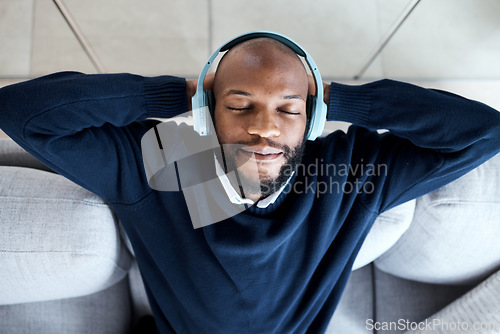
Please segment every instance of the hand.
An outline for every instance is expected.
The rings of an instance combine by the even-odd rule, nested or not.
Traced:
[[[186,92],[188,105],[190,112],[192,108],[191,100],[194,95],[195,95],[197,87],[197,79],[192,79],[194,80],[186,80]],[[213,83],[215,74],[214,72],[212,73],[208,73],[205,77],[205,79],[203,85],[203,89],[206,90],[213,90]]]

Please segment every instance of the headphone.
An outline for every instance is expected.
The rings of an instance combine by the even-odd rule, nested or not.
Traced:
[[[229,41],[214,52],[203,68],[197,83],[197,90],[192,99],[193,110],[192,127],[189,126],[190,119],[177,120],[192,130],[188,131],[181,131],[175,121],[160,122],[144,134],[141,140],[141,148],[146,176],[149,186],[153,189],[161,191],[177,191],[190,185],[194,180],[188,181],[183,179],[181,175],[193,177],[196,173],[186,172],[188,164],[184,163],[187,159],[194,158],[204,152],[212,152],[220,147],[211,118],[214,102],[212,91],[203,91],[203,83],[208,70],[214,60],[220,53],[228,50],[235,45],[244,41],[260,37],[266,37],[274,39],[289,47],[298,55],[304,57],[313,75],[316,88],[316,95],[308,97],[306,105],[308,119],[307,140],[314,140],[321,135],[326,121],[327,107],[323,100],[323,83],[316,65],[310,55],[296,43],[290,39],[278,33],[263,31],[257,31],[241,35]],[[198,180],[201,185],[205,180]],[[162,143],[169,143],[164,147]],[[201,140],[200,136],[206,136]],[[179,174],[180,168],[183,172]]]
[[[304,58],[314,78],[316,90],[316,95],[308,97],[306,107],[308,118],[309,127],[306,138],[309,140],[314,140],[321,135],[326,122],[327,110],[327,106],[323,100],[323,83],[317,67],[313,59],[304,49],[291,39],[281,34],[268,31],[256,31],[244,34],[231,39],[215,51],[210,57],[204,66],[200,74],[197,84],[197,89],[195,94],[192,98],[192,109],[194,130],[201,136],[206,136],[212,134],[213,130],[213,124],[209,113],[213,112],[214,100],[212,91],[203,91],[203,85],[206,75],[214,60],[220,53],[228,50],[239,43],[249,40],[261,37],[267,37],[278,41],[292,49],[296,54]]]

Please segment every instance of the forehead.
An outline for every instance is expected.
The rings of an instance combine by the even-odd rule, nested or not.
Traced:
[[[259,48],[241,48],[231,49],[223,58],[217,68],[214,85],[214,93],[226,90],[241,88],[245,86],[254,86],[258,88],[288,89],[296,91],[307,90],[307,74],[304,65],[298,56],[290,50],[291,54],[281,50],[272,46],[265,48],[261,44]]]

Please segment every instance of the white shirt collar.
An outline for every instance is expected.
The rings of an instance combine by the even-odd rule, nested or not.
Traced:
[[[223,170],[222,167],[216,157],[214,156],[216,172],[229,199],[233,204],[243,204],[254,205],[255,201],[246,198],[242,198],[234,188],[230,182],[229,179]],[[279,190],[265,198],[261,200],[257,201],[257,208],[266,208],[275,202],[286,186],[290,181],[294,173],[293,172],[287,181]]]

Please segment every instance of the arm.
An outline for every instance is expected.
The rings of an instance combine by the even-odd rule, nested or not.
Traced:
[[[184,79],[165,76],[149,78],[127,74],[88,75],[72,72],[65,72],[50,75],[0,89],[0,126],[10,137],[49,167],[109,201],[128,202],[139,200],[146,190],[142,163],[135,158],[140,156],[140,138],[153,125],[155,121],[142,121],[149,117],[172,117],[187,111],[187,87]],[[134,188],[138,191],[128,198],[121,198],[126,194],[132,194]]]
[[[346,121],[371,131],[361,135],[357,150],[369,150],[376,153],[376,163],[388,166],[388,175],[378,175],[380,195],[384,197],[379,211],[382,211],[413,198],[420,196],[456,179],[487,160],[500,151],[500,113],[485,105],[450,93],[422,88],[409,84],[388,80],[383,80],[360,86],[349,86],[333,83],[330,87],[328,120]],[[379,129],[387,129],[388,133],[379,136],[375,131]]]

